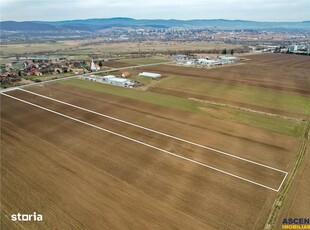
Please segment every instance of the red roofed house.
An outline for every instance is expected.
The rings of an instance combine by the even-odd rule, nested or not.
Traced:
[[[42,73],[36,69],[34,68],[33,68],[28,72],[25,74],[28,76],[34,75],[38,76],[42,76]]]
[[[123,72],[121,76],[124,77],[129,77],[130,75],[130,73],[128,72]]]

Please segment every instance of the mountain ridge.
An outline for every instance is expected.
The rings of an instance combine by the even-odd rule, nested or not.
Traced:
[[[259,30],[266,29],[297,29],[310,30],[310,21],[294,22],[262,22],[245,20],[211,19],[193,19],[189,20],[167,19],[138,19],[123,17],[117,17],[113,18],[103,18],[81,19],[72,20],[52,21],[1,21],[0,26],[1,30],[12,31],[54,31],[69,30],[92,31],[94,32],[99,30],[116,27],[124,27],[143,28],[147,27],[166,28],[206,28],[229,29],[255,29]]]

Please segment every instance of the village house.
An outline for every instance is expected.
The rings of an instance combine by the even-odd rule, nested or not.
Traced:
[[[30,76],[34,75],[38,76],[42,76],[42,73],[36,69],[34,68],[33,68],[25,74],[28,76]]]

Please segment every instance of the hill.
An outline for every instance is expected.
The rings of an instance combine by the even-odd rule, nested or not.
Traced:
[[[138,19],[117,17],[119,18],[86,19],[84,20],[77,20],[55,21],[51,22],[37,21],[17,22],[13,21],[6,21],[0,22],[1,30],[14,31],[51,31],[68,30],[91,31],[96,31],[109,28],[118,27],[122,27],[143,28],[147,27],[152,28],[152,27],[159,28],[206,28],[229,29],[254,29],[258,30],[263,29],[293,29],[310,30],[310,25],[309,21],[299,22],[262,22],[239,20],[232,20],[218,19],[208,20],[204,19],[198,20],[180,20],[172,19],[168,20],[156,19]]]
[[[45,23],[33,22],[23,22],[7,21],[3,21],[5,22],[0,22],[0,26],[1,30],[14,31],[56,31],[60,29],[61,28],[58,28],[54,25],[49,24]]]

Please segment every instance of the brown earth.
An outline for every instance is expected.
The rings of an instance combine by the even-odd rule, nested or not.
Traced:
[[[143,146],[78,123],[2,96],[2,162],[2,183],[7,186],[1,188],[4,218],[2,218],[2,226],[12,229],[28,226],[39,228],[110,229],[121,229],[126,228],[143,229],[244,229],[244,226],[254,229],[261,228],[266,217],[267,212],[275,197],[276,193],[265,189],[216,172],[212,170],[178,159]],[[10,214],[20,212],[32,213],[34,211],[43,214],[44,222],[19,223],[15,224],[8,219]]]
[[[276,195],[273,191],[249,183],[133,142],[87,126],[1,95],[2,110],[1,115],[1,152],[1,193],[2,213],[1,228],[6,229],[20,229],[24,227],[44,229],[122,229],[126,228],[139,229],[262,229]],[[224,151],[289,172],[296,157],[299,139],[248,126],[201,115],[151,104],[131,99],[79,88],[59,83],[55,83],[44,86],[33,86],[29,90],[166,133]],[[153,133],[145,131],[44,99],[19,91],[15,91],[10,94],[100,126],[184,156],[267,185],[276,188],[283,177],[281,173],[228,157]],[[32,213],[35,212],[43,214],[44,222],[12,222],[9,217],[14,213]]]
[[[249,58],[251,63],[256,64],[261,64],[275,66],[275,67],[280,66],[284,66],[290,68],[302,68],[309,69],[309,57],[300,55],[293,55],[273,54],[266,54],[262,55],[254,55],[247,58]]]
[[[46,108],[69,116],[103,128],[123,135],[156,147],[202,163],[207,165],[227,172],[264,185],[276,189],[278,188],[286,174],[239,159],[234,158],[187,143],[156,133],[126,124],[104,117],[86,111],[56,102],[21,91],[16,91],[9,94],[13,96]],[[158,125],[157,129],[161,130],[160,126]],[[84,108],[87,104],[81,105]]]
[[[128,63],[117,61],[106,61],[108,62],[103,62],[103,65],[108,67],[119,68],[132,66],[133,65]]]
[[[291,162],[295,159],[298,145],[300,141],[296,138],[267,131],[264,129],[256,128],[206,116],[160,106],[144,102],[118,96],[79,88],[64,84],[55,83],[44,86],[32,87],[31,90],[43,95],[51,97],[93,110],[108,115],[138,124],[152,129],[161,131],[194,142],[224,151],[277,168],[284,170],[289,170]],[[249,149],[251,149],[251,153],[249,155]]]
[[[277,225],[280,229],[284,218],[310,218],[310,199],[309,201],[310,193],[310,146],[308,142],[307,152],[304,157],[303,163],[298,170],[297,175],[296,173],[295,179],[291,187],[291,189],[281,210],[281,215],[279,216]]]

